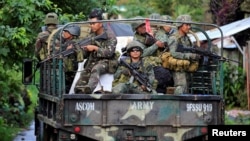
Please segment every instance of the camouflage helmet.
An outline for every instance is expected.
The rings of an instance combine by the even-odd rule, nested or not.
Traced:
[[[144,45],[138,41],[134,40],[130,42],[129,42],[126,47],[127,52],[129,52],[134,48],[136,48],[140,50],[140,52],[143,52],[143,47]]]
[[[140,26],[146,23],[143,21],[136,21],[131,24],[131,25],[133,29],[134,30],[135,30]],[[144,17],[138,16],[134,18],[132,19],[141,19]]]
[[[161,19],[161,15],[157,13],[153,13],[151,14],[150,14],[149,18],[152,19]]]
[[[72,24],[73,25],[69,25],[62,31],[67,31],[72,35],[76,36],[80,36],[80,31],[81,33],[80,27],[78,25]]]
[[[46,25],[51,24],[59,24],[58,15],[55,13],[48,13],[45,18],[44,22]]]
[[[163,20],[172,21],[173,20],[171,16],[167,15],[162,15],[161,18]],[[166,24],[171,25],[174,23],[171,22]]]
[[[180,23],[176,23],[176,26],[179,27],[184,23],[181,23],[181,22],[187,23],[192,22],[191,16],[189,15],[181,15],[177,17],[176,21],[179,22],[180,22]]]
[[[163,20],[172,20],[172,17],[168,15],[162,15],[160,18]]]

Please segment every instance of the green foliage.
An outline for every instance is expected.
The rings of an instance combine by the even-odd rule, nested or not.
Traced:
[[[236,19],[240,19],[244,18],[244,13],[243,15],[240,9],[240,5],[245,1],[243,0],[225,0],[221,1],[215,0],[211,0],[209,4],[210,4],[210,10],[212,14],[213,22],[221,26],[232,22],[238,20]]]
[[[28,109],[31,103],[30,98],[30,96],[25,89],[25,88],[21,83],[21,73],[17,70],[17,66],[13,65],[11,69],[6,70],[3,66],[3,60],[1,60],[0,63],[0,90],[1,88],[0,97],[0,135],[5,138],[1,138],[1,140],[6,141],[11,141],[17,131],[18,128],[26,125],[30,122],[31,116],[27,114]]]
[[[158,13],[162,15],[169,15],[173,17],[174,19],[180,15],[185,14],[190,14],[192,17],[194,21],[202,21],[205,13],[207,9],[200,5],[208,4],[208,0],[195,0],[191,1],[175,0],[167,0],[169,1],[163,0],[156,0],[152,1],[148,0],[130,0],[125,3],[126,2],[119,2],[123,0],[118,0],[118,4],[125,6],[126,10],[125,12],[121,13],[125,18],[130,18],[138,16],[148,17],[150,14],[154,13]]]
[[[240,67],[238,67],[229,63],[230,62],[227,62],[223,64],[224,74],[224,93],[225,103],[227,107],[237,107],[246,108],[247,106],[247,96],[245,87],[246,79],[246,74],[244,70]]]
[[[63,16],[63,19],[60,20],[65,22],[62,23],[65,23],[71,21],[72,23],[72,20],[70,19],[75,19],[73,21],[82,21],[87,20],[87,16],[92,9],[95,8],[99,8],[103,9],[104,12],[108,13],[109,16],[116,14],[120,13],[119,12],[114,6],[116,2],[116,0],[86,0],[83,2],[79,2],[79,0],[64,0],[63,4],[61,1],[56,0],[52,0],[54,4],[56,4],[62,11],[60,12],[64,14],[59,16]],[[65,21],[65,17],[72,17],[69,19],[66,19]],[[77,17],[73,17],[72,16],[77,15],[79,16]]]
[[[44,9],[44,11],[51,9],[51,2],[47,0],[41,2],[40,0],[5,0],[0,3],[1,8],[0,11],[0,42],[1,46],[0,51],[0,90],[1,88],[0,97],[0,135],[5,137],[0,139],[6,141],[11,141],[11,137],[13,136],[16,129],[27,125],[31,120],[34,114],[29,113],[29,108],[31,104],[30,100],[33,95],[29,94],[24,86],[21,82],[21,63],[24,57],[33,56],[34,50],[33,51],[34,46],[33,45],[37,34],[43,24],[43,19],[45,15],[43,11],[39,11],[38,9]],[[57,8],[52,9],[54,10]]]
[[[1,141],[12,141],[13,139],[13,138],[18,131],[18,129],[16,128],[11,127],[7,124],[6,123],[4,118],[0,116],[0,129]],[[7,131],[9,132],[6,132]]]
[[[62,22],[60,22],[62,25],[67,23],[72,22],[83,21],[83,19],[86,19],[86,15],[84,15],[81,11],[80,13],[75,15],[71,14],[68,14],[66,13],[60,16],[60,21]]]
[[[250,115],[240,115],[236,117],[231,117],[230,115],[226,115],[225,118],[225,124],[228,125],[249,125],[250,123]]]
[[[28,0],[7,0],[2,2],[1,1],[0,20],[0,42],[1,46],[0,51],[0,59],[4,61],[4,69],[10,69],[14,63],[14,65],[20,65],[21,61],[24,56],[28,56],[32,51],[32,55],[34,51],[33,46],[37,32],[38,29],[40,29],[41,22],[44,15],[42,11],[37,11],[38,8],[45,7],[45,8],[49,7],[47,0],[42,3],[40,1]]]
[[[149,1],[139,0],[128,0],[128,2],[123,5],[126,9],[126,11],[121,13],[122,16],[126,18],[132,18],[138,16],[146,17],[152,13],[154,13],[155,9],[150,5]]]

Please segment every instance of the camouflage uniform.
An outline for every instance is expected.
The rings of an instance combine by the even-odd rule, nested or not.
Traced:
[[[152,63],[154,66],[154,68],[155,76],[158,81],[158,85],[156,89],[158,93],[165,93],[166,91],[166,87],[171,86],[173,85],[171,72],[167,69],[162,67],[162,62],[160,56],[163,52],[168,51],[168,45],[167,47],[169,41],[168,34],[167,36],[166,32],[161,26],[157,25],[154,28],[154,37],[153,37],[147,33],[143,34],[139,34],[138,32],[135,32],[134,39],[139,41],[142,43],[144,43],[143,50],[143,57],[147,57]],[[150,45],[147,45],[147,41],[149,37],[160,41],[165,43],[167,48],[160,48],[154,43]],[[150,15],[150,19],[161,19],[160,15],[156,13],[154,13]]]
[[[138,72],[146,77],[147,77],[148,83],[151,84],[152,87],[152,91],[151,92],[143,90],[141,87],[141,84],[134,78],[130,75],[130,71],[127,67],[122,65],[123,64],[119,64],[118,68],[114,75],[114,80],[112,84],[113,86],[112,92],[115,94],[155,94],[157,93],[155,90],[157,84],[157,80],[155,78],[154,73],[153,66],[150,61],[146,58],[139,58],[141,59],[137,62],[136,63],[132,62],[130,57],[126,57],[125,59],[124,57],[125,62],[127,63],[138,71]],[[127,47],[127,52],[130,49],[137,48],[140,43],[136,41],[133,41],[127,45],[133,47]],[[139,46],[141,52],[143,52],[141,46]]]
[[[66,91],[69,92],[71,86],[75,76],[76,72],[78,69],[78,63],[83,61],[83,53],[81,47],[77,45],[74,44],[79,41],[80,32],[80,27],[77,25],[71,24],[73,25],[69,25],[62,31],[66,31],[70,33],[68,34],[71,34],[72,38],[66,39],[65,38],[63,39],[61,47],[62,47],[62,51],[66,50],[67,47],[71,45],[72,45],[72,48],[74,48],[74,52],[73,53],[68,55],[63,58],[64,65],[65,77]]]
[[[47,59],[48,53],[48,47],[47,49],[48,42],[48,38],[51,33],[56,29],[57,29],[57,26],[59,22],[58,17],[56,13],[48,13],[45,18],[45,22],[44,20],[46,27],[46,29],[38,34],[35,45],[35,55],[38,59],[40,61],[45,59],[46,57]]]
[[[116,37],[112,31],[108,29],[107,30],[103,32],[106,32],[108,37],[106,40],[98,40],[93,43],[93,45],[97,45],[99,47],[98,51],[92,52],[83,51],[83,55],[84,59],[87,59],[85,63],[83,73],[82,71],[80,77],[77,82],[75,90],[76,93],[82,92],[86,91],[83,89],[88,88],[90,88],[90,93],[92,93],[96,87],[99,82],[99,79],[101,74],[110,73],[115,73],[112,71],[116,70],[118,63],[116,56],[116,51],[115,53],[117,41]],[[94,33],[89,36],[92,37],[96,36]]]
[[[179,32],[180,31],[178,31],[171,36],[170,37],[170,42],[172,42],[174,43],[170,45],[170,54],[171,54],[173,58],[179,59],[190,60],[196,60],[196,59],[198,56],[196,54],[184,52],[176,52],[176,50],[178,46],[178,44],[184,45],[186,47],[191,47],[192,45],[192,43],[187,35],[181,36]],[[175,94],[180,94],[189,92],[188,91],[188,73],[183,70],[179,70],[181,71],[173,71],[174,86],[176,87]],[[191,17],[188,15],[180,15],[177,19],[177,21],[190,22],[191,22]],[[177,26],[179,29],[182,25],[182,23],[178,23]]]
[[[146,39],[147,37],[145,36],[151,36],[147,33],[145,34],[138,34],[137,31],[134,35],[134,38],[132,39],[139,41],[144,44],[143,48],[145,49],[143,49],[144,51],[142,56],[144,57],[147,56],[156,56],[157,54],[158,46],[154,43],[151,45],[146,45]],[[150,38],[152,37],[148,37]]]

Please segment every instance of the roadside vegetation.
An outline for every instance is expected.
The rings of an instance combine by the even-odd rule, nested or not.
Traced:
[[[108,15],[108,17],[114,17],[119,14],[126,18],[132,18],[139,15],[147,18],[152,13],[159,13],[163,15],[171,15],[174,19],[181,14],[191,14],[195,22],[208,22],[215,23],[219,25],[223,25],[243,18],[241,5],[245,0],[226,0],[222,1],[212,0],[194,0],[190,1],[176,0],[104,0],[85,0],[81,3],[77,0],[66,0],[62,3],[56,0],[5,0],[0,2],[0,46],[0,105],[0,129],[1,141],[12,141],[18,131],[27,127],[33,118],[34,110],[37,104],[37,89],[35,85],[31,86],[24,86],[22,83],[22,60],[27,57],[32,58],[34,55],[34,45],[35,39],[43,24],[43,20],[46,13],[51,12],[56,12],[60,18],[60,24],[64,24],[68,22],[87,20],[86,16],[93,7],[102,7]],[[230,65],[225,65],[225,90],[224,88],[226,108],[231,109],[235,107],[246,109],[247,107],[245,84],[245,73],[241,67],[231,68]],[[243,39],[239,42],[242,46],[249,38],[249,31],[235,37]],[[231,124],[231,120],[226,118],[226,123]],[[235,78],[233,82],[231,78],[232,76]],[[208,12],[210,16],[206,16]],[[249,120],[245,123],[249,124]],[[231,73],[238,72],[235,74]]]

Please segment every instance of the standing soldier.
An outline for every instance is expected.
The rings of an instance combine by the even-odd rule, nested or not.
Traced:
[[[150,63],[146,58],[142,58],[141,56],[143,52],[142,46],[144,45],[139,42],[134,40],[129,43],[128,44],[126,48],[127,50],[128,57],[124,58],[120,58],[125,62],[120,61],[120,64],[115,74],[114,75],[113,87],[112,92],[115,94],[156,94],[155,88],[157,81],[155,81],[153,66]],[[139,83],[141,82],[134,78],[138,76],[134,76],[131,69],[122,63],[124,63],[124,62],[128,65],[133,69],[138,72],[141,77],[145,79],[145,84]],[[148,84],[150,85],[145,85]]]
[[[79,26],[74,24],[70,24],[72,25],[66,25],[68,26],[63,29],[62,38],[63,36],[62,49],[63,50],[68,50],[73,49],[74,51],[73,53],[63,58],[64,64],[65,75],[66,83],[66,92],[69,92],[70,88],[75,76],[76,72],[78,69],[78,63],[83,61],[82,49],[74,43],[76,43],[79,39],[79,35],[80,37],[81,30]]]
[[[98,20],[103,20],[103,13],[101,9],[96,9],[95,7],[90,13],[88,19],[89,17],[91,31],[90,38],[92,38],[99,35],[106,34],[107,38],[105,39],[92,41],[92,44],[88,45],[82,47],[84,56],[84,59],[87,59],[84,65],[85,66],[83,71],[81,72],[80,77],[76,84],[75,91],[75,93],[82,93],[89,94],[93,93],[94,90],[98,84],[100,80],[99,79],[101,74],[110,73],[114,73],[116,70],[117,65],[118,67],[118,61],[116,57],[116,48],[117,40],[115,35],[111,29],[107,26],[107,28],[104,28],[103,23]]]
[[[191,17],[190,15],[181,15],[177,17],[176,21],[177,21],[176,25],[178,29],[178,31],[170,37],[170,42],[174,42],[170,46],[170,53],[172,57],[169,61],[172,69],[173,68],[174,69],[173,73],[174,85],[176,88],[174,93],[177,94],[187,93],[188,91],[188,75],[185,68],[191,64],[192,64],[196,65],[196,69],[193,70],[197,70],[198,66],[198,59],[200,58],[199,55],[193,53],[183,52],[177,52],[178,45],[182,45],[186,47],[192,47],[192,43],[188,36],[186,35],[190,32],[191,26],[190,22],[192,22]],[[177,63],[180,62],[182,63]],[[181,65],[183,66],[178,66]]]
[[[174,27],[172,22],[171,22],[167,23],[167,24],[162,26],[163,30],[164,28],[165,34],[167,35],[168,41],[170,36],[170,35],[174,34],[176,31],[176,29]],[[162,15],[161,18],[163,20],[172,21],[173,20],[171,16],[167,15]]]
[[[37,37],[35,45],[35,54],[39,61],[43,60],[48,57],[48,52],[47,47],[48,41],[47,41],[50,34],[56,29],[57,29],[58,23],[59,25],[58,15],[55,13],[48,13],[45,18],[44,22],[46,26],[44,31],[40,32]]]

